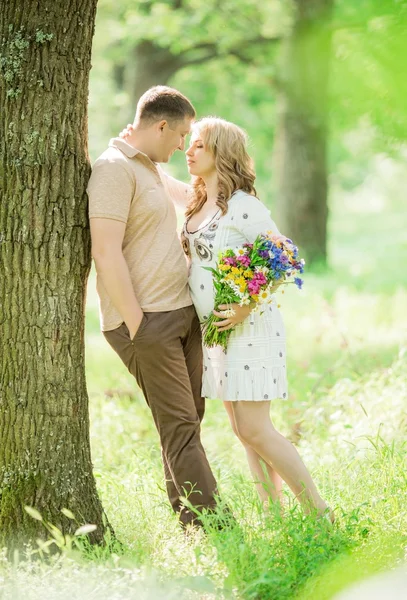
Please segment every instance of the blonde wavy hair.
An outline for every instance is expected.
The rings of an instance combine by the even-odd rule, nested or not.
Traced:
[[[254,183],[256,177],[252,160],[247,151],[247,134],[237,125],[217,117],[206,117],[193,124],[191,133],[199,135],[203,142],[205,150],[210,152],[214,156],[218,179],[218,197],[216,203],[222,211],[222,215],[226,215],[228,208],[228,201],[235,191],[242,190],[252,195],[256,195]],[[202,178],[197,175],[192,182],[192,196],[187,206],[186,214],[187,218],[200,211],[207,199],[207,194],[205,184]]]

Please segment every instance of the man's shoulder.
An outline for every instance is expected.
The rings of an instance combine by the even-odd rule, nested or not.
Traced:
[[[119,149],[110,145],[96,160],[92,166],[91,174],[88,185],[88,194],[95,190],[99,193],[104,188],[114,182],[115,187],[124,187],[128,185],[135,186],[135,176],[129,160]]]
[[[93,168],[105,165],[113,165],[124,166],[129,163],[129,158],[122,153],[117,147],[110,145],[96,160],[93,165]]]

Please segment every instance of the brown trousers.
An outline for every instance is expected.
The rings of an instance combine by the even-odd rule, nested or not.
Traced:
[[[199,321],[193,306],[167,312],[145,313],[135,337],[131,341],[128,329],[124,323],[115,330],[104,332],[106,339],[122,360],[142,390],[153,417],[160,438],[167,492],[174,511],[180,514],[180,520],[184,525],[194,520],[194,514],[181,504],[180,496],[186,496],[193,506],[211,508],[215,506],[216,483],[200,440],[200,423],[204,417],[205,399],[201,397],[202,367],[202,343]]]

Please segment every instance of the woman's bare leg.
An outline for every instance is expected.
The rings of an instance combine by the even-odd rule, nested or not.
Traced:
[[[254,449],[240,439],[245,449],[248,462],[260,499],[265,507],[271,499],[274,503],[278,502],[281,503],[282,497],[282,482],[281,478],[274,468],[260,457]],[[224,402],[225,407],[234,433],[239,437],[237,431],[233,410],[231,406],[232,402]]]
[[[294,446],[274,428],[269,415],[270,401],[236,401],[230,403],[233,411],[235,423],[239,438],[247,445],[251,447],[266,463],[273,467],[288,485],[303,506],[306,513],[316,508],[318,513],[323,513],[328,507],[320,495],[308,471]]]

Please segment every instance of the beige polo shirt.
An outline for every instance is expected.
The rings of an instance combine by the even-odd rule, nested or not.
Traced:
[[[136,297],[144,312],[158,312],[175,310],[192,304],[188,286],[188,269],[185,256],[178,237],[176,214],[172,199],[182,204],[188,193],[189,186],[165,175],[164,171],[144,154],[131,146],[119,137],[110,140],[108,149],[98,158],[94,164],[88,187],[89,213],[90,218],[103,218],[117,220],[126,224],[123,246],[123,254],[128,266]],[[97,282],[102,332],[116,329],[124,321],[112,303],[99,277]]]

